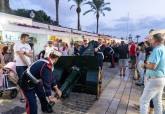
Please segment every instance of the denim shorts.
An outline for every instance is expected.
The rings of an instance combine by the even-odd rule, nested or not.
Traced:
[[[126,59],[120,59],[119,62],[119,66],[122,67],[127,67],[128,65],[128,60]]]

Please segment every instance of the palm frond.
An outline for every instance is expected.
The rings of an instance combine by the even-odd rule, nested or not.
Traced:
[[[108,5],[110,5],[110,3],[105,3],[101,5],[103,6],[101,7],[104,7]]]
[[[74,7],[77,5],[72,5],[70,8],[70,10]]]
[[[83,4],[86,5],[90,5],[92,7],[90,8],[96,9],[96,7],[93,2],[89,1]]]
[[[100,10],[103,4],[104,4],[104,0],[93,0],[93,4],[94,4],[97,10]]]
[[[105,15],[105,14],[103,10],[101,10],[100,12],[104,17]]]
[[[80,7],[81,4],[87,0],[68,0],[68,2],[72,1],[76,4],[75,5]]]
[[[90,12],[95,12],[94,9],[90,9],[92,10],[89,10],[83,13],[83,15],[85,15],[89,13]]]
[[[110,7],[106,7],[100,10],[104,11],[111,11],[111,8]]]
[[[95,10],[93,14],[97,14],[97,12]]]

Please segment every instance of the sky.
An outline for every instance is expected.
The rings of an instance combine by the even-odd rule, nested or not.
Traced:
[[[164,29],[165,27],[165,0],[105,0],[105,2],[111,2],[110,6],[112,10],[109,12],[105,12],[107,16],[102,16],[100,17],[99,28],[99,33],[107,35],[115,36],[120,38],[123,37],[127,37],[131,33],[133,37],[137,35],[140,35],[142,40],[143,38],[147,36],[149,30],[152,29]],[[27,9],[44,10],[47,14],[48,15],[55,19],[55,0],[10,0],[10,5],[12,9],[16,9],[23,8]],[[74,2],[68,2],[68,0],[60,0],[60,6],[59,13],[60,25],[68,27],[77,28],[77,16],[76,11],[74,8],[70,11],[70,6],[74,4]],[[83,14],[86,10],[90,9],[90,7],[86,5],[82,5],[81,23],[81,27],[83,31],[95,32],[96,30],[96,19],[94,14],[92,13],[88,14],[84,16]]]

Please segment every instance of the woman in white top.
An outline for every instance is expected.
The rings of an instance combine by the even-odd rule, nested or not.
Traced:
[[[60,47],[60,51],[62,54],[62,56],[68,56],[69,53],[68,44],[64,42],[62,43],[62,47]]]
[[[140,47],[139,45],[139,50],[138,61],[137,68],[139,72],[140,76],[140,80],[137,82],[135,83],[138,85],[143,85],[144,81],[144,69],[141,68],[141,65],[144,64],[145,59],[146,57],[145,50],[143,45],[141,45]]]

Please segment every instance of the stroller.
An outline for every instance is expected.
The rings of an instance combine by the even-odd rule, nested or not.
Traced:
[[[15,72],[15,76],[12,75],[11,77],[10,72],[13,71],[9,68],[8,67],[8,65],[6,65],[7,67],[5,67],[3,72],[3,76],[1,76],[2,80],[2,84],[0,86],[0,97],[2,97],[5,91],[6,92],[10,92],[9,96],[10,96],[11,99],[13,99],[17,97],[18,93],[18,88],[17,83],[18,77],[17,77]],[[8,64],[12,64],[14,63],[10,63]]]

